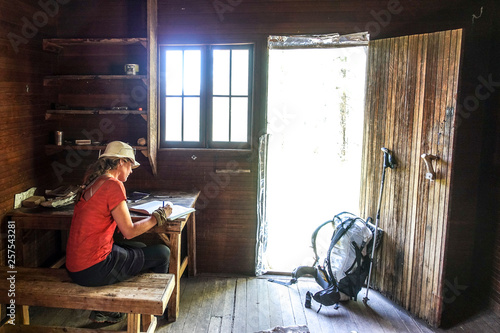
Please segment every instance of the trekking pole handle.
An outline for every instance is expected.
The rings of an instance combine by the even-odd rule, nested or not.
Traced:
[[[392,169],[396,167],[397,164],[395,159],[391,151],[388,149],[384,147],[381,148],[381,149],[384,153],[384,161],[383,168],[387,168],[388,167]]]

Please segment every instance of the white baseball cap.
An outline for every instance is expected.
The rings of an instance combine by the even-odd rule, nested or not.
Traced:
[[[119,141],[113,141],[108,144],[105,149],[104,153],[99,155],[99,158],[106,157],[115,157],[127,159],[131,160],[132,164],[132,168],[136,168],[141,165],[135,160],[135,149],[129,145],[123,142]]]

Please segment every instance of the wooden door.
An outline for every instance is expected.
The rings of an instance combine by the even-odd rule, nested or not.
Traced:
[[[435,327],[440,324],[443,302],[445,243],[447,233],[451,172],[453,164],[453,145],[462,36],[462,30],[449,31],[372,41],[369,48],[364,134],[360,211],[364,217],[371,216],[375,218],[380,187],[383,156],[381,146],[392,150],[398,162],[397,168],[386,170],[380,225],[385,232],[382,247],[378,250],[372,284],[384,294]],[[437,180],[431,181],[425,178],[426,170],[421,154],[432,154],[440,159],[432,162]]]

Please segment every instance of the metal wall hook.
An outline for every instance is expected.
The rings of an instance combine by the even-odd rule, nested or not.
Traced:
[[[434,155],[424,153],[424,154],[421,155],[421,157],[424,161],[427,169],[427,174],[426,172],[425,178],[431,181],[433,181],[436,179],[436,175],[432,165],[432,160],[439,160],[439,157]]]

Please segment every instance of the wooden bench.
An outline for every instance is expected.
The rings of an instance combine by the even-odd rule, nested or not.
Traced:
[[[104,311],[126,313],[128,317],[127,328],[128,333],[136,333],[141,332],[141,313],[142,315],[142,329],[147,332],[154,332],[156,325],[156,315],[162,315],[172,294],[175,283],[174,274],[165,274],[145,273],[125,281],[113,285],[98,287],[84,287],[73,283],[64,269],[16,267],[13,271],[6,267],[0,267],[0,304],[6,304],[7,322],[0,328],[0,332],[22,331],[33,332],[83,332],[85,329],[66,327],[35,327],[29,325],[29,306]],[[11,314],[15,314],[15,326],[8,322],[13,319]],[[13,309],[12,302],[16,305],[16,310]],[[91,332],[99,332],[95,329]]]

